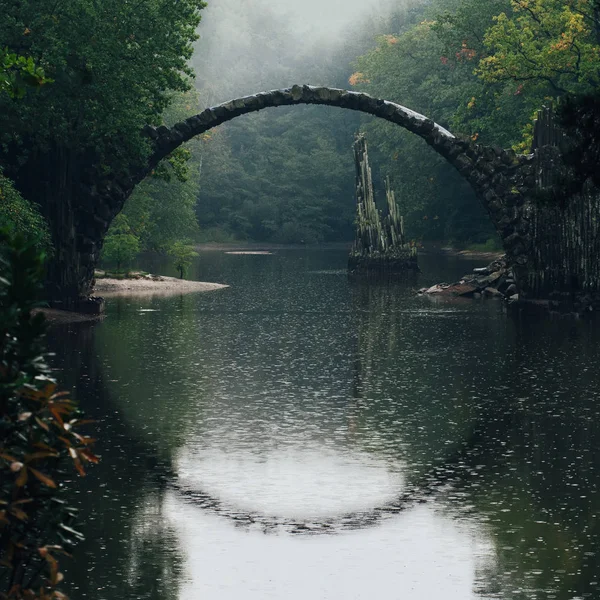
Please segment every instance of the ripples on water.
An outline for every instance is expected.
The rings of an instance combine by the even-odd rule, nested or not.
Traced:
[[[595,323],[509,318],[495,301],[434,302],[414,296],[413,288],[461,275],[474,265],[441,257],[424,257],[420,279],[389,285],[361,285],[346,278],[344,252],[283,251],[269,257],[202,253],[195,278],[232,284],[228,290],[173,298],[110,300],[107,319],[95,326],[77,325],[56,329],[50,336],[58,367],[63,367],[87,413],[100,419],[102,464],[76,489],[84,513],[87,538],[68,574],[73,598],[126,599],[381,598],[433,599],[568,599],[600,597],[598,586],[598,380],[598,332]]]

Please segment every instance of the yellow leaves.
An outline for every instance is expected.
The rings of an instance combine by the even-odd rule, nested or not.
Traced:
[[[475,107],[476,103],[476,98],[473,96],[468,103],[467,106],[468,109],[471,110]]]
[[[370,79],[369,81],[364,74],[360,72],[356,72],[350,76],[349,80],[350,86],[354,86],[365,83],[370,83]]]
[[[546,83],[550,80],[556,88],[572,93],[585,92],[598,81],[598,44],[592,29],[593,19],[589,19],[590,7],[589,0],[510,0],[515,13],[510,18],[505,14],[498,15],[493,26],[486,32],[485,42],[491,56],[479,62],[478,74],[486,81],[492,82],[511,80],[537,80]]]

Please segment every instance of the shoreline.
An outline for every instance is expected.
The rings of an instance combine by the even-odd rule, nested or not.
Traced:
[[[353,242],[331,242],[319,244],[283,244],[240,241],[238,242],[204,242],[193,245],[197,252],[222,252],[228,254],[272,254],[278,251],[319,250],[327,251],[336,250],[346,250],[350,252]],[[418,248],[419,253],[430,255],[442,255],[468,259],[495,260],[504,254],[503,250],[491,251],[461,250],[447,246],[443,246],[438,242],[433,242]]]
[[[143,276],[143,277],[123,279],[102,278],[97,280],[93,290],[93,298],[100,300],[111,298],[128,297],[136,298],[149,297],[166,297],[199,292],[208,292],[227,288],[230,286],[222,284],[187,280],[164,276]],[[38,308],[31,312],[35,314],[44,314],[48,322],[53,325],[58,324],[71,324],[96,322],[102,320],[105,316],[104,312],[96,313],[89,313],[49,308]]]
[[[229,287],[228,285],[182,279],[172,277],[148,275],[143,277],[121,279],[105,278],[97,279],[94,287],[93,294],[106,298],[132,296],[166,296],[191,293],[213,291]]]

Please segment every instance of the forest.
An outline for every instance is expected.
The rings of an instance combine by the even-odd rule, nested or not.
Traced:
[[[565,95],[590,93],[598,84],[598,21],[591,2],[439,0],[396,3],[328,35],[295,29],[293,16],[277,10],[264,0],[254,0],[239,7],[226,0],[208,8],[195,40],[196,21],[191,16],[202,4],[192,2],[177,18],[179,39],[165,48],[162,80],[155,72],[160,66],[136,51],[159,41],[170,19],[165,11],[150,31],[151,19],[106,5],[102,15],[87,10],[76,31],[62,31],[70,17],[56,19],[38,3],[21,3],[0,26],[6,45],[2,123],[3,217],[15,227],[31,227],[47,238],[35,208],[41,202],[26,175],[50,148],[66,157],[82,147],[108,172],[143,159],[146,148],[138,133],[144,123],[172,124],[205,108],[242,95],[303,82],[358,90],[399,103],[428,116],[459,136],[525,153],[531,149],[533,116],[543,104],[556,103]],[[165,252],[175,241],[248,241],[305,244],[351,240],[354,227],[354,185],[351,148],[354,135],[360,130],[368,134],[377,192],[383,197],[383,182],[390,176],[411,240],[440,242],[460,247],[475,244],[498,245],[493,228],[469,187],[453,169],[410,134],[368,117],[328,108],[304,107],[268,111],[226,124],[189,143],[135,190],[109,231],[109,249],[128,244],[135,249]],[[123,25],[122,30],[100,30],[112,12]],[[41,76],[10,60],[31,60]],[[244,28],[235,30],[235,44],[228,43],[238,19]],[[29,80],[38,90],[14,87]],[[90,40],[85,28],[99,32]],[[81,11],[76,2],[69,10]]]

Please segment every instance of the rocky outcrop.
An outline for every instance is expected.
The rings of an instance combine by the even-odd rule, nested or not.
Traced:
[[[460,281],[450,284],[441,283],[428,288],[422,288],[419,293],[425,295],[438,295],[443,296],[501,298],[514,302],[518,300],[519,296],[513,269],[509,265],[505,255],[486,267],[474,269],[473,274],[465,275]]]

